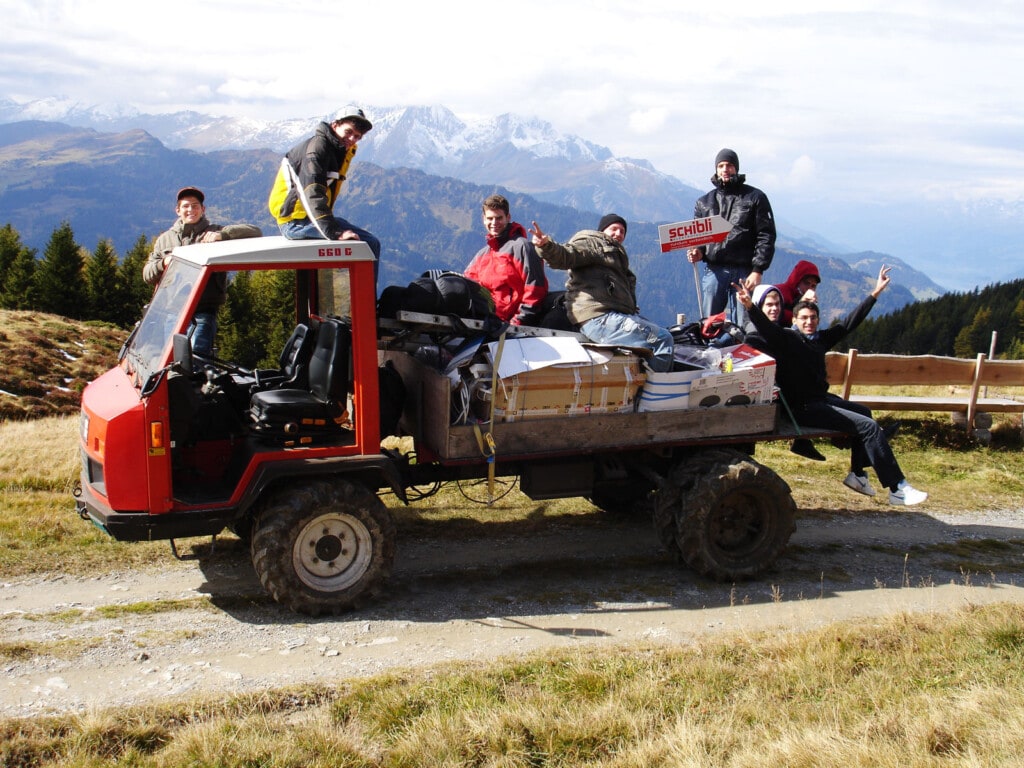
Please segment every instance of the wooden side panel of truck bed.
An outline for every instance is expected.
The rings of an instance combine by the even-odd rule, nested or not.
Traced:
[[[773,403],[671,411],[600,414],[495,423],[491,431],[499,455],[509,457],[588,453],[617,448],[629,448],[710,441],[727,436],[760,435],[775,431],[776,407]],[[407,391],[401,426],[416,442],[443,460],[482,460],[482,452],[473,426],[450,426],[451,402],[451,383],[446,376],[418,362],[409,353],[389,351],[382,358],[391,360],[401,375]]]

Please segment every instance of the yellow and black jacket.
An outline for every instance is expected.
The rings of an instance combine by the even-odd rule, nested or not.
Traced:
[[[342,232],[333,215],[333,209],[357,147],[346,148],[327,122],[322,122],[312,137],[298,144],[289,151],[283,160],[269,197],[267,206],[279,225],[289,221],[313,218],[328,239],[336,239]],[[309,212],[303,204],[303,197],[308,202]]]

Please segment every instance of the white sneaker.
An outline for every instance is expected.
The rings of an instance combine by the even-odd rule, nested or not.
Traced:
[[[860,476],[851,471],[844,480],[843,484],[847,487],[856,492],[870,497],[876,495],[876,491],[872,486],[867,476]]]
[[[889,504],[894,505],[910,506],[922,503],[928,498],[928,493],[915,489],[904,480],[899,483],[897,491],[889,491]]]

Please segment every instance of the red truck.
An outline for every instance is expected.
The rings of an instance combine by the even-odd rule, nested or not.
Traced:
[[[143,317],[122,348],[117,365],[89,384],[83,392],[80,427],[81,479],[75,490],[77,512],[120,541],[170,540],[216,535],[228,528],[249,542],[253,567],[269,595],[288,608],[309,615],[334,614],[363,604],[382,591],[395,558],[395,523],[377,491],[390,490],[405,504],[410,489],[435,482],[518,477],[522,492],[532,499],[583,497],[609,512],[640,505],[651,511],[661,538],[690,569],[719,580],[757,577],[781,555],[795,527],[795,506],[787,483],[752,457],[756,442],[792,438],[792,431],[777,426],[775,403],[652,412],[600,412],[545,418],[451,423],[453,379],[423,359],[424,341],[453,326],[449,318],[400,314],[397,320],[377,319],[373,255],[363,242],[290,241],[270,237],[178,247]],[[208,280],[216,273],[287,269],[295,272],[295,331],[281,352],[277,370],[249,370],[229,361],[193,355],[186,332]],[[414,446],[411,451],[381,448],[381,365],[400,374],[405,393],[398,430]],[[533,337],[556,332],[509,328],[508,338]],[[463,335],[480,326],[469,320],[454,325]]]

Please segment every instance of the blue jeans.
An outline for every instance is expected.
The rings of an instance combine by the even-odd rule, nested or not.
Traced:
[[[731,287],[732,283],[744,280],[750,273],[750,268],[712,265],[706,263],[701,281],[704,305],[701,309],[704,318],[726,311],[728,320],[743,328],[748,320],[746,309],[736,301],[735,291]]]
[[[320,232],[309,218],[290,221],[279,224],[279,230],[284,237],[291,240],[324,239]],[[358,238],[367,244],[375,256],[374,269],[375,284],[377,282],[378,270],[381,248],[381,244],[378,238],[370,232],[355,225],[343,218],[335,216],[334,219],[338,226],[345,230],[350,230],[356,234]]]
[[[207,357],[213,357],[213,344],[217,329],[217,314],[213,312],[196,312],[193,319],[193,328],[191,338],[191,345],[194,353]]]
[[[580,327],[580,332],[595,342],[603,344],[611,344],[624,347],[641,347],[653,350],[654,356],[644,362],[652,371],[661,372],[672,370],[674,341],[669,331],[637,315],[631,315],[615,312],[609,312],[585,322]]]

